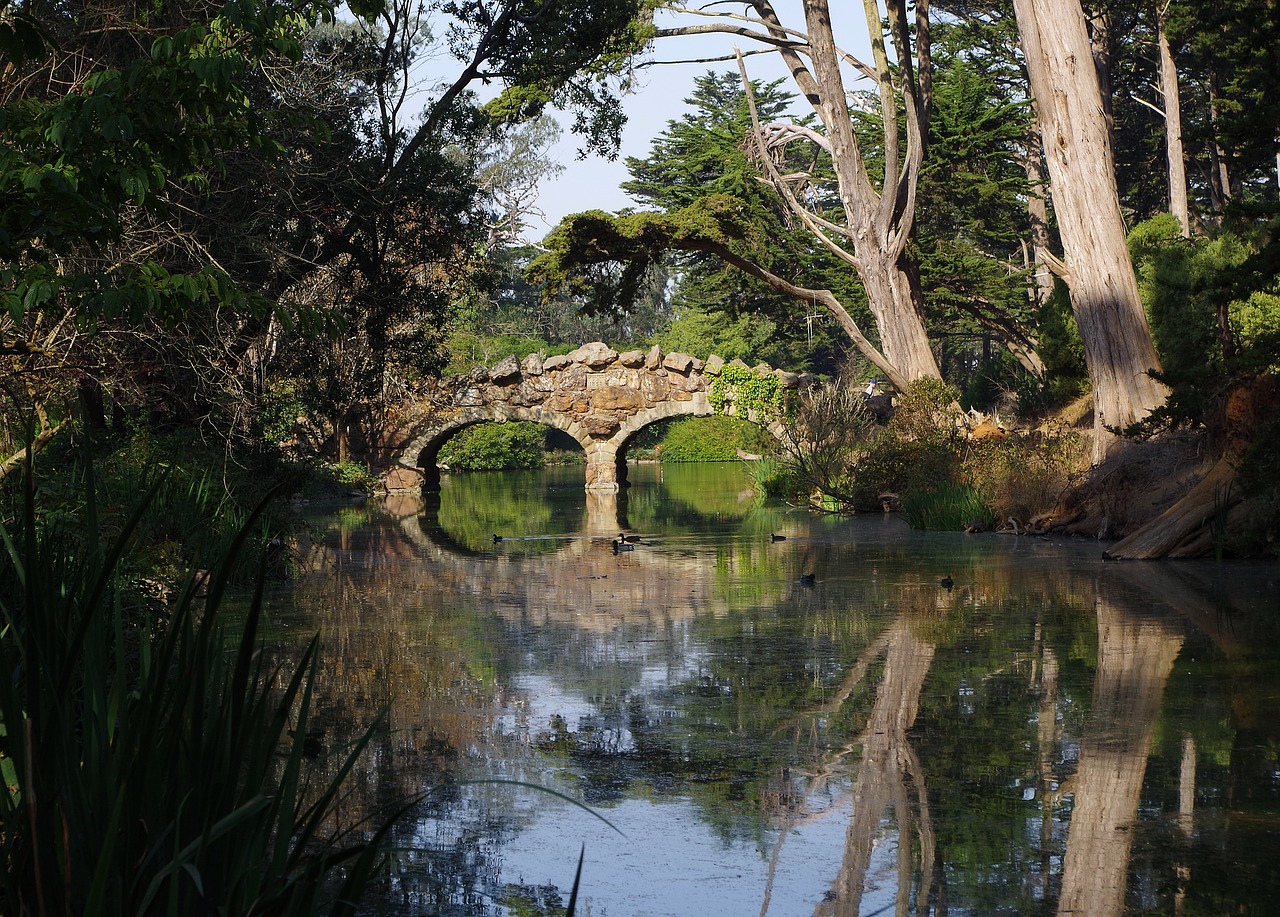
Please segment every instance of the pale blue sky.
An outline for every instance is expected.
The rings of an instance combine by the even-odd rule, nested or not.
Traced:
[[[613,163],[594,155],[582,161],[576,160],[577,139],[567,132],[568,118],[558,117],[567,130],[555,152],[566,167],[560,177],[545,184],[537,202],[546,215],[545,224],[537,219],[528,236],[538,240],[565,215],[594,208],[612,212],[635,205],[618,186],[629,177],[624,164],[625,156],[647,156],[652,141],[671,120],[678,119],[688,109],[682,102],[692,91],[695,77],[709,71],[737,70],[734,61],[707,64],[658,65],[645,68],[639,80],[642,88],[623,102],[629,119],[624,130],[621,154]],[[661,40],[652,58],[667,61],[732,54],[736,40],[747,51],[749,43],[723,34]],[[856,10],[833,9],[837,45],[866,61],[870,56],[865,24],[859,4]],[[788,74],[777,54],[752,56],[747,59],[748,72],[753,79],[777,79]],[[794,29],[804,28],[798,2],[783,0],[776,5],[783,24]],[[868,88],[867,82],[856,82],[847,73],[847,88]],[[710,19],[690,17],[681,21],[705,23]],[[785,87],[795,92],[793,83]]]

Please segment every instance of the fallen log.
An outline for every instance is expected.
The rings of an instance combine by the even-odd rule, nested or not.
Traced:
[[[1236,474],[1234,457],[1222,457],[1185,496],[1164,512],[1110,547],[1103,555],[1108,559],[1150,560],[1173,556],[1185,557],[1202,556],[1212,550],[1214,525],[1220,519],[1225,530],[1226,514],[1243,499],[1234,486]]]

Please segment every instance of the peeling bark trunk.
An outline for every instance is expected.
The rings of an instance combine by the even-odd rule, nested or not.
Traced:
[[[1099,89],[1102,109],[1105,118],[1109,140],[1114,144],[1114,110],[1111,71],[1110,14],[1105,5],[1100,5],[1087,14],[1087,33]]]
[[[1048,302],[1054,288],[1053,272],[1050,266],[1050,240],[1047,204],[1048,184],[1043,170],[1041,133],[1037,118],[1028,131],[1025,141],[1024,166],[1030,190],[1027,199],[1027,208],[1030,225],[1030,262],[1028,266],[1032,270],[1033,283],[1028,289],[1034,305],[1042,306]]]
[[[1157,38],[1160,66],[1161,89],[1166,133],[1166,150],[1168,165],[1169,206],[1171,214],[1178,219],[1184,238],[1190,238],[1190,223],[1185,160],[1182,135],[1180,96],[1176,66],[1166,32],[1166,23],[1170,0],[1165,0],[1157,5]]]
[[[1108,559],[1144,560],[1184,556],[1198,556],[1195,545],[1206,528],[1211,528],[1216,518],[1241,502],[1239,494],[1233,492],[1232,483],[1235,477],[1235,459],[1224,457],[1217,462],[1206,476],[1184,497],[1158,517],[1116,543],[1103,554]],[[1212,537],[1210,533],[1208,546],[1212,547]]]
[[[1117,917],[1123,912],[1132,833],[1129,828],[1136,815],[1151,742],[1167,680],[1184,638],[1160,621],[1136,619],[1099,598],[1097,610],[1099,646],[1091,716],[1081,748],[1058,909],[1060,915],[1089,915],[1093,917]]]
[[[1043,143],[1065,257],[1073,311],[1080,330],[1094,396],[1095,418],[1095,462],[1104,458],[1114,431],[1140,420],[1166,400],[1167,389],[1147,374],[1161,368],[1140,299],[1135,274],[1129,256],[1115,178],[1113,153],[1082,10],[1077,0],[1014,0],[1016,14],[1043,135]]]
[[[918,282],[913,283],[913,272],[903,270],[898,259],[877,252],[871,256],[860,258],[858,273],[868,294],[868,305],[875,317],[885,358],[896,367],[908,382],[927,377],[936,378],[941,376],[925,328]]]
[[[760,147],[760,162],[766,177],[800,220],[830,252],[855,269],[865,289],[880,338],[880,349],[897,376],[906,382],[926,377],[939,378],[940,372],[925,329],[919,277],[906,248],[914,227],[915,194],[923,152],[928,105],[929,67],[927,4],[917,4],[916,36],[920,51],[918,82],[903,2],[889,2],[889,29],[897,49],[897,72],[889,63],[877,0],[863,0],[875,65],[855,64],[862,74],[876,82],[884,131],[884,177],[878,188],[869,174],[856,136],[840,63],[848,58],[836,47],[827,0],[802,0],[808,58],[782,43],[778,48],[795,81],[823,124],[825,134],[795,125],[754,123],[753,130]],[[808,183],[810,176],[780,175],[771,155],[791,142],[814,142],[830,154],[844,221],[842,225],[810,210],[797,196],[795,182]],[[795,35],[783,27],[769,0],[753,0],[751,5],[776,41],[791,42]],[[905,123],[905,136],[899,136],[899,100]],[[751,91],[743,68],[744,87]]]

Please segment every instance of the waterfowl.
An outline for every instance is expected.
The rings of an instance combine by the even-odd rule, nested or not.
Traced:
[[[611,542],[613,551],[616,554],[625,551],[630,551],[634,550],[635,546],[620,539],[619,540]]]
[[[492,540],[495,544],[503,541],[503,536],[496,534],[492,534]]]
[[[954,586],[954,581],[950,574],[947,574],[940,582],[940,586],[949,590]]]
[[[816,573],[802,573],[800,577],[800,582],[802,586],[809,587],[814,587],[816,580]]]
[[[621,541],[633,543],[638,543],[642,541],[642,536],[638,535],[627,535],[624,533],[619,533],[618,539]]]
[[[771,542],[777,542],[786,540],[787,536],[780,534],[775,533],[770,535]]]

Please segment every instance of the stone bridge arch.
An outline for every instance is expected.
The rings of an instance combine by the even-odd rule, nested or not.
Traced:
[[[726,364],[716,355],[704,361],[679,353],[665,354],[657,347],[620,353],[596,341],[567,354],[545,358],[533,353],[520,362],[510,355],[491,368],[478,367],[469,374],[435,382],[410,413],[419,417],[410,434],[403,438],[385,482],[389,490],[439,487],[437,460],[442,445],[462,428],[483,422],[530,421],[563,430],[582,446],[586,457],[586,488],[590,491],[613,491],[626,481],[625,458],[627,445],[641,429],[654,423],[681,416],[706,416],[714,413],[710,398],[712,385]],[[735,360],[733,364],[760,374],[775,374],[785,388],[795,388],[808,383],[810,378],[760,365],[753,368]],[[782,427],[747,416],[781,439]],[[740,417],[731,399],[723,413]]]

